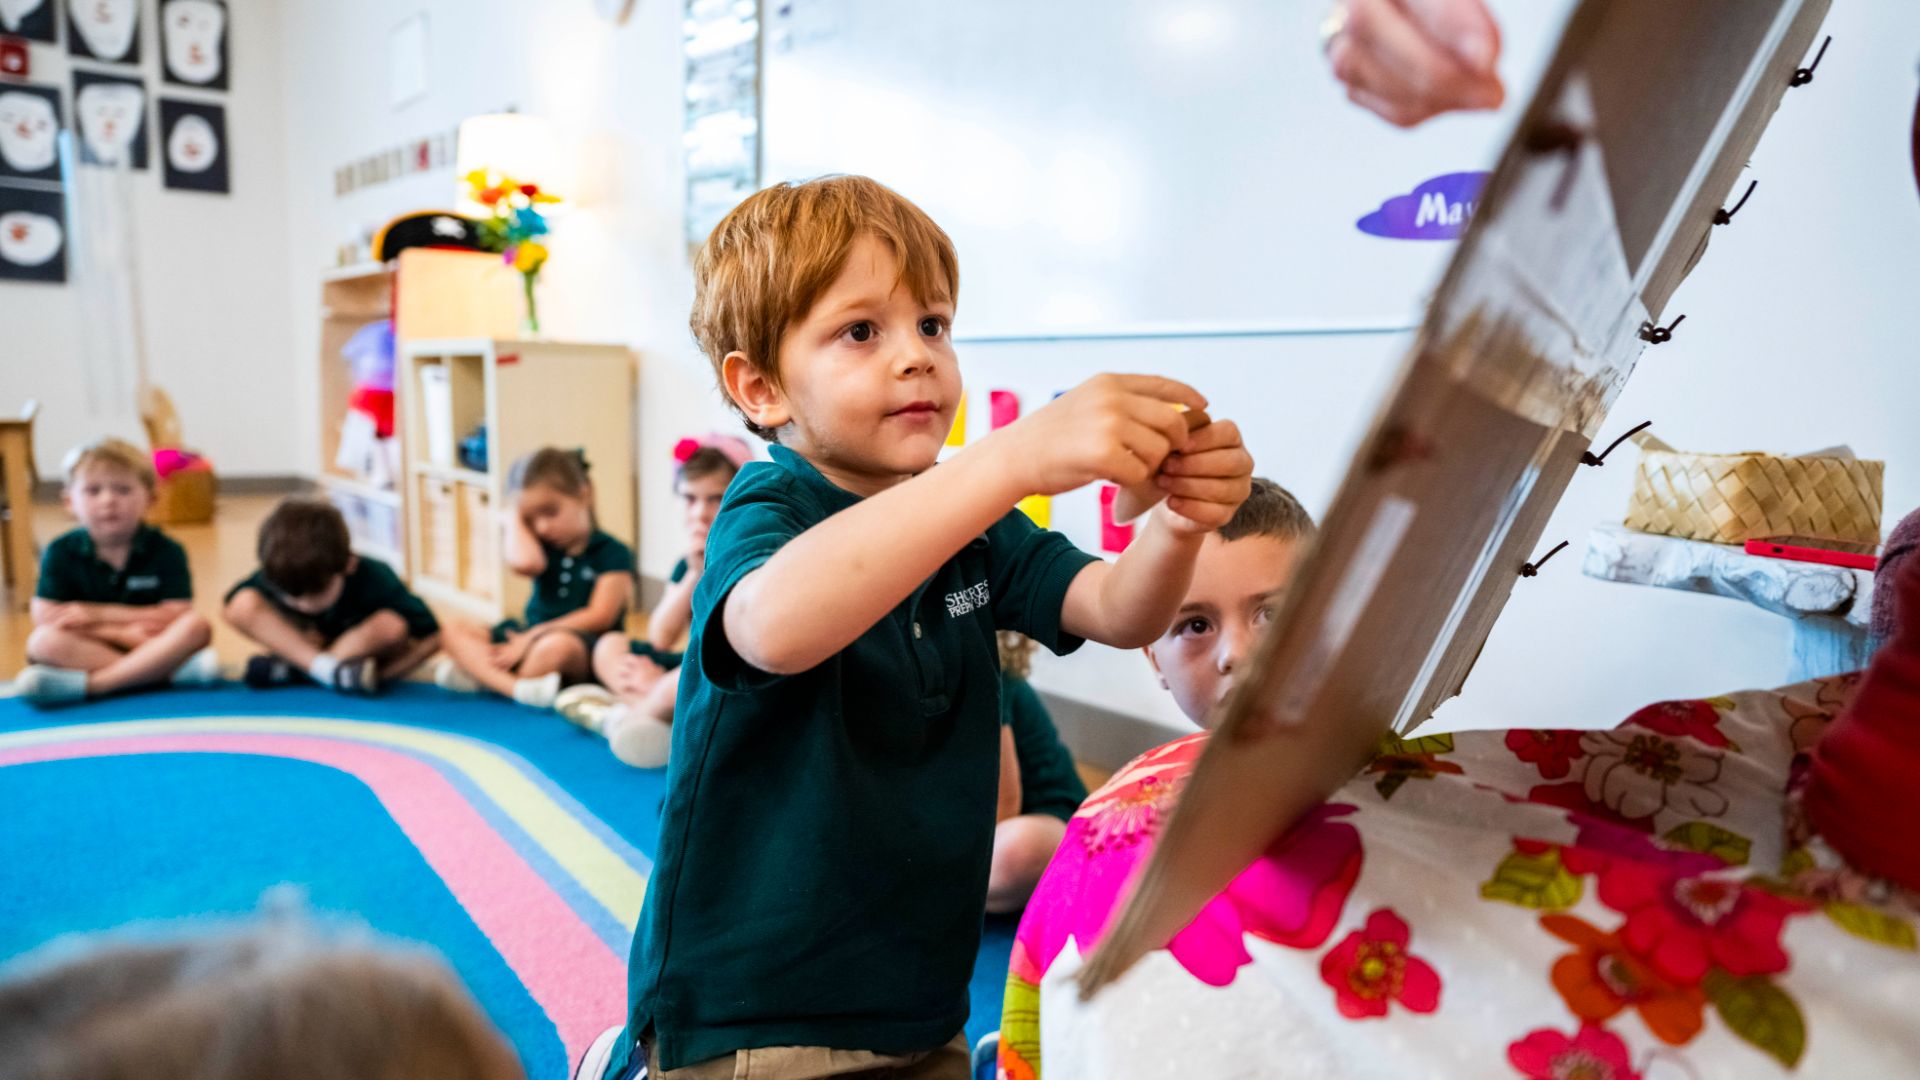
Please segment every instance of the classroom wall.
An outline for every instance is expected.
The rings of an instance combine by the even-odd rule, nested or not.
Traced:
[[[679,437],[720,427],[738,431],[710,392],[711,374],[685,328],[692,295],[680,220],[680,13],[678,3],[640,2],[624,26],[596,18],[589,2],[335,0],[289,6],[283,44],[288,113],[285,164],[292,203],[305,211],[290,222],[286,286],[293,313],[290,347],[309,357],[316,350],[318,273],[333,262],[338,244],[405,211],[452,206],[458,188],[451,167],[335,197],[332,170],[362,156],[451,128],[468,115],[512,109],[553,119],[582,151],[586,199],[556,219],[540,299],[543,331],[554,339],[625,343],[639,355],[639,389],[635,415],[640,446],[640,554],[644,571],[663,578],[679,555],[680,533],[671,503],[672,443]],[[385,69],[391,28],[419,10],[429,17],[429,90],[418,101],[392,108]],[[315,445],[314,419],[303,412],[302,449]],[[308,395],[313,384],[310,359],[300,371]]]
[[[208,455],[224,475],[286,475],[307,469],[311,455],[279,416],[306,408],[297,398],[288,330],[286,224],[290,215],[283,161],[286,132],[282,102],[280,0],[251,0],[230,5],[230,91],[223,93],[179,92],[161,80],[160,47],[152,3],[143,3],[141,74],[150,99],[164,94],[226,105],[232,194],[224,196],[165,190],[161,178],[161,144],[151,103],[148,109],[150,168],[130,175],[128,195],[152,378],[175,399],[190,446]],[[82,440],[107,433],[146,443],[135,404],[133,357],[108,329],[123,308],[73,279],[65,285],[0,283],[0,410],[11,416],[27,397],[42,404],[35,431],[37,465],[43,477],[55,477],[64,451]],[[65,47],[33,43],[31,83],[63,86],[63,116],[73,123],[71,77]],[[85,168],[80,179],[104,188],[102,171]],[[120,72],[129,68],[95,66],[93,70]]]
[[[588,3],[493,0],[287,4],[279,41],[286,220],[278,265],[259,275],[280,293],[262,308],[291,313],[270,346],[292,359],[276,376],[296,399],[310,394],[318,274],[342,239],[401,210],[448,204],[454,189],[450,170],[335,198],[332,169],[354,158],[507,105],[558,118],[609,154],[608,196],[558,224],[542,308],[551,335],[630,343],[640,355],[641,568],[661,577],[677,556],[679,530],[668,494],[671,442],[685,433],[732,425],[684,328],[691,290],[681,235],[679,4],[643,1],[622,28],[596,20]],[[1706,258],[1670,308],[1690,317],[1673,342],[1651,353],[1621,399],[1610,429],[1653,417],[1669,442],[1696,449],[1806,449],[1848,439],[1864,455],[1887,458],[1889,519],[1920,502],[1920,379],[1909,325],[1920,268],[1920,213],[1906,152],[1920,11],[1894,0],[1837,4],[1827,29],[1837,38],[1814,84],[1790,94],[1752,163],[1762,186],[1734,226],[1718,230]],[[1519,587],[1462,699],[1441,715],[1448,725],[1603,723],[1655,698],[1779,682],[1787,665],[1786,623],[1729,601],[1589,582],[1575,552]],[[961,344],[976,431],[984,430],[988,389],[1015,389],[1029,408],[1101,369],[1169,371],[1194,383],[1245,426],[1261,471],[1293,487],[1315,511],[1323,510],[1405,339],[1389,336]],[[1041,658],[1034,679],[1043,688],[1177,727],[1181,722],[1138,658],[1090,646],[1070,661]],[[1630,449],[1604,470],[1584,470],[1548,529],[1543,547],[1620,516],[1631,481]],[[430,13],[431,87],[426,97],[397,111],[387,105],[384,52],[390,28],[415,9]],[[260,433],[265,461],[285,439],[284,459],[314,468],[311,410],[300,405],[293,426]],[[1084,546],[1099,541],[1092,494],[1059,499],[1054,520]],[[15,386],[10,363],[0,375],[0,400]],[[1169,266],[1208,254],[1169,253]]]

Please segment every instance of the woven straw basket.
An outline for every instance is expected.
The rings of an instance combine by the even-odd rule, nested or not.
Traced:
[[[1631,529],[1704,541],[1734,544],[1771,536],[1817,537],[1877,545],[1880,541],[1884,463],[1834,455],[1787,457],[1759,453],[1709,454],[1679,452],[1647,434],[1635,437],[1643,450],[1625,523]]]

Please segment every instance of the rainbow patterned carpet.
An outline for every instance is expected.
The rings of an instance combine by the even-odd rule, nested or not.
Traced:
[[[613,760],[603,743],[554,717],[501,701],[407,685],[374,701],[350,701],[317,689],[167,691],[43,713],[0,699],[0,955],[0,962],[66,934],[141,925],[176,933],[183,918],[246,916],[275,886],[294,885],[316,913],[349,916],[388,936],[424,943],[443,954],[517,1048],[533,1080],[562,1077],[593,1037],[624,1016],[626,957],[650,870],[665,773],[630,769]],[[990,920],[975,971],[970,1038],[997,1027],[1012,925]]]

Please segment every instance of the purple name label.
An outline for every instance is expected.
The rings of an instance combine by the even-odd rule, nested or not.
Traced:
[[[1355,223],[1360,231],[1383,238],[1413,240],[1454,240],[1462,236],[1473,215],[1479,193],[1488,175],[1484,170],[1444,174],[1422,182],[1409,194],[1393,196]]]

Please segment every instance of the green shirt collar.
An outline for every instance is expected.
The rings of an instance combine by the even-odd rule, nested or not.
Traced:
[[[146,555],[152,546],[154,537],[158,535],[158,529],[143,523],[138,525],[130,540],[128,560],[130,566],[134,557]],[[89,558],[98,558],[97,546],[90,532],[84,526],[79,529],[80,538],[78,546],[79,554]]]
[[[803,456],[784,446],[774,444],[769,446],[769,454],[773,463],[797,479],[818,498],[830,515],[861,502],[863,497],[840,487],[824,476],[815,465]]]

